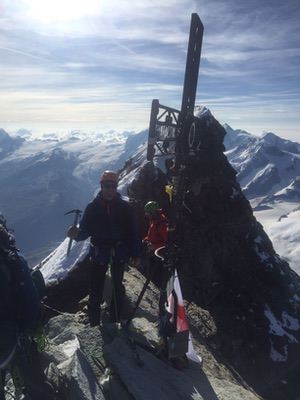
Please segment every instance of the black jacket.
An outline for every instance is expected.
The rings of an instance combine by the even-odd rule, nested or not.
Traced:
[[[76,239],[78,241],[84,240],[91,236],[91,244],[97,247],[112,246],[121,244],[126,246],[129,256],[136,257],[139,255],[139,241],[137,235],[137,230],[135,218],[132,210],[129,204],[118,194],[113,200],[109,201],[104,199],[100,191],[94,200],[88,204],[86,208],[79,226],[80,229],[79,234]]]

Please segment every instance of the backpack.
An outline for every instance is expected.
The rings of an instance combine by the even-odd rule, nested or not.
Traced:
[[[0,321],[11,321],[15,323],[21,331],[33,328],[39,319],[40,309],[40,298],[31,275],[31,272],[24,257],[18,251],[15,246],[14,238],[7,229],[5,222],[3,225],[0,218]]]
[[[21,335],[32,332],[37,328],[40,318],[41,307],[39,295],[32,278],[30,270],[24,257],[20,254],[15,246],[15,242],[14,238],[8,230],[6,226],[6,221],[0,216],[0,369],[6,369],[15,355]]]

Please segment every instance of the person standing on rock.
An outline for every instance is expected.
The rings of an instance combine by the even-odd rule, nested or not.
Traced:
[[[113,288],[112,299],[110,307],[110,314],[111,322],[120,321],[122,306],[125,290],[123,283],[123,277],[126,264],[130,261],[131,265],[136,266],[139,262],[139,253],[140,249],[135,219],[131,207],[121,196],[117,191],[118,181],[118,174],[113,171],[105,171],[100,178],[101,189],[93,201],[87,205],[80,223],[79,227],[71,226],[68,230],[67,236],[77,241],[81,241],[91,237],[90,256],[90,290],[88,306],[88,314],[91,327],[100,324],[100,305],[102,301],[103,292],[106,274],[109,265],[111,266],[112,284]]]
[[[148,266],[149,271],[148,272],[151,276],[153,281],[157,286],[161,287],[163,284],[162,280],[164,275],[163,271],[163,267],[160,258],[155,255],[155,251],[166,246],[168,238],[168,221],[162,210],[159,205],[156,201],[148,201],[144,207],[145,216],[149,221],[149,225],[147,233],[143,240],[144,247],[146,252],[146,257],[148,261],[149,267]]]

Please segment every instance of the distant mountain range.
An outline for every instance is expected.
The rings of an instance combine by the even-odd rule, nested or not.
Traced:
[[[227,133],[224,141],[227,157],[237,172],[237,177],[245,195],[250,201],[257,220],[263,224],[265,230],[273,242],[275,250],[288,261],[293,269],[300,274],[300,193],[300,144],[295,142],[283,139],[270,132],[263,134],[261,138],[244,131],[232,129],[229,125],[224,125]]]
[[[300,201],[299,181],[300,173],[300,144],[283,139],[270,132],[265,134],[261,137],[257,137],[241,130],[234,130],[228,125],[224,125],[227,133],[224,143],[226,148],[226,154],[229,160],[238,173],[237,177],[246,196],[250,199],[261,197],[260,204],[280,199],[290,201]]]
[[[112,131],[103,134],[99,133],[89,134],[79,131],[73,131],[67,136],[61,137],[54,134],[48,134],[39,139],[34,137],[29,131],[21,130],[22,136],[11,137],[1,128],[0,133],[0,183],[1,187],[0,204],[0,210],[6,217],[10,225],[15,231],[19,247],[33,264],[44,257],[63,240],[67,226],[73,222],[73,216],[64,217],[64,213],[75,208],[83,209],[99,187],[99,177],[102,171],[109,168],[116,169],[121,168],[127,158],[137,150],[140,141],[146,141],[146,132],[135,134],[131,132],[120,133]]]
[[[73,131],[66,135],[51,133],[39,138],[26,129],[21,129],[13,137],[0,128],[0,183],[1,187],[0,208],[16,232],[18,244],[33,264],[49,253],[64,237],[67,226],[72,223],[72,217],[68,216],[64,217],[64,213],[75,208],[83,209],[98,188],[100,173],[106,168],[117,169],[122,167],[125,161],[137,152],[141,152],[147,139],[147,131],[135,132],[127,132],[86,133],[82,131]],[[237,172],[237,177],[245,194],[250,201],[256,216],[272,239],[276,237],[275,249],[291,263],[293,268],[300,272],[295,256],[290,257],[291,249],[284,245],[285,241],[279,218],[285,216],[285,226],[290,220],[292,228],[285,227],[285,235],[290,240],[289,232],[293,232],[292,243],[300,260],[300,227],[293,213],[300,204],[300,144],[283,139],[270,132],[258,137],[241,130],[235,130],[225,123],[226,136],[224,142],[227,157]]]

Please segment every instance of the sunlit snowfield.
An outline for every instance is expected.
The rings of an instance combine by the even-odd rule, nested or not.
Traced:
[[[300,276],[300,226],[299,228],[300,220],[300,206],[299,202],[292,203],[290,202],[277,202],[270,205],[275,208],[259,211],[255,211],[254,214],[257,219],[263,226],[265,231],[272,241],[276,252],[288,262],[291,268],[295,270]]]

